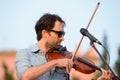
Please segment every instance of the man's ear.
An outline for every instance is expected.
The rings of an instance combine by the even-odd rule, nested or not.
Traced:
[[[46,30],[42,30],[42,35],[45,39],[48,35],[48,32]]]

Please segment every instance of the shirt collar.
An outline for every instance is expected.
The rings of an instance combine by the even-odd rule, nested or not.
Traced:
[[[31,48],[31,52],[35,53],[36,54],[40,51],[42,51],[38,48],[37,44],[33,45]]]

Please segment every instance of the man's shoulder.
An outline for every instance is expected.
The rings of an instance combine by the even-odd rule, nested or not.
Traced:
[[[22,53],[30,51],[30,49],[28,48],[25,48],[17,50],[17,53]]]
[[[16,56],[20,57],[21,56],[26,56],[30,53],[31,53],[29,49],[30,48],[23,48],[25,49],[20,49],[16,51]]]
[[[32,45],[26,48],[24,48],[17,50],[17,53],[28,53],[33,52],[33,51],[36,47],[36,45]]]

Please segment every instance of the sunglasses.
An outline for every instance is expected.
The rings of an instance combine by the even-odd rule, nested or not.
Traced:
[[[65,35],[65,32],[63,31],[59,31],[48,29],[47,30],[55,33],[59,36],[57,37],[61,37]]]

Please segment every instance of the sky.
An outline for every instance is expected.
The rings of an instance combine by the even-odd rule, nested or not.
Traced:
[[[103,38],[104,34],[106,34],[108,39],[107,44],[108,42],[110,57],[111,57],[110,64],[112,67],[117,57],[117,52],[118,48],[120,45],[120,36],[119,38],[120,30],[120,4],[120,0],[33,0],[0,0],[0,50],[16,50],[29,47],[37,42],[34,27],[38,19],[45,13],[57,14],[58,15],[66,22],[65,33],[66,31],[65,40],[62,44],[64,46],[66,46],[69,51],[74,52],[82,36],[81,32],[80,34],[80,29],[82,28],[86,28],[87,25],[95,9],[98,2],[100,2],[100,5],[88,29],[88,31],[98,39],[101,43],[105,43],[103,42]],[[90,45],[89,42],[90,42],[88,38],[85,37],[80,47],[81,48],[81,52],[85,52],[89,49]],[[97,47],[99,48],[97,49],[101,51],[101,48]]]

